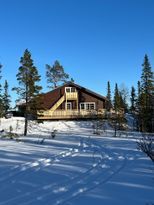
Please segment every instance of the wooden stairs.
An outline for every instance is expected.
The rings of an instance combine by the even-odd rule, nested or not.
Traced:
[[[64,102],[65,98],[64,94],[51,108],[50,111],[54,111]]]

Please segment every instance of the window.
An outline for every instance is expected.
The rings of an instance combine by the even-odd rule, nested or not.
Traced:
[[[89,103],[90,109],[90,110],[94,110],[95,108],[95,103],[91,103],[90,105]]]
[[[95,102],[83,102],[85,103],[80,103],[80,109],[83,110],[94,110],[95,108]]]
[[[65,92],[71,92],[71,91],[70,87],[65,87]]]
[[[71,92],[76,92],[76,88],[74,87],[72,87],[71,90]]]
[[[72,110],[72,103],[71,102],[67,102],[66,105],[66,110]]]
[[[65,92],[70,92],[68,93],[72,92],[70,93],[76,92],[76,88],[74,87],[65,87]]]
[[[84,103],[80,103],[80,109],[84,110],[85,108],[85,104]]]

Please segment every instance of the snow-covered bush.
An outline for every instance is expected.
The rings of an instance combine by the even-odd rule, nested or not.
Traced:
[[[92,122],[93,134],[99,135],[102,133],[100,132],[105,132],[106,130],[105,121],[101,119],[96,119],[98,120],[95,120]]]
[[[146,154],[147,154],[148,158],[149,156],[150,158],[154,163],[154,137],[153,137],[149,135],[144,134],[143,133],[142,138],[141,140],[137,142],[137,145],[138,149],[142,151]]]

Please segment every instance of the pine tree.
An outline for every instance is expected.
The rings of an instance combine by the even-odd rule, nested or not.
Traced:
[[[47,83],[50,85],[47,87],[51,88],[55,88],[58,87],[59,83],[64,82],[66,82],[68,80],[69,76],[68,74],[64,72],[64,69],[62,65],[60,65],[59,61],[55,60],[57,61],[55,61],[53,66],[51,66],[47,64],[46,67],[46,73]]]
[[[37,84],[40,80],[40,76],[36,67],[34,66],[33,61],[31,57],[31,53],[26,49],[20,61],[21,65],[18,70],[18,72],[16,76],[19,84],[19,87],[16,87],[12,89],[15,90],[21,99],[25,101],[25,118],[24,135],[27,135],[28,120],[28,116],[33,113],[34,106],[35,107],[37,107],[36,102],[38,100],[35,100],[39,94],[42,87]]]
[[[10,108],[10,102],[11,102],[9,93],[8,92],[9,85],[8,84],[7,80],[5,80],[4,89],[3,100],[4,114],[6,114]]]
[[[107,97],[106,95],[107,101],[106,108],[109,112],[112,107],[111,96],[110,82],[108,80],[107,85]]]
[[[150,132],[154,131],[154,125],[153,127],[154,119],[154,75],[152,71],[150,63],[147,55],[146,54],[144,58],[144,62],[142,65],[143,68],[142,69],[141,80],[139,100],[139,119],[141,126],[142,131]]]
[[[136,94],[134,86],[133,85],[131,89],[131,93],[130,102],[131,102],[130,109],[132,113],[134,113],[136,109]]]
[[[74,79],[72,78],[69,80],[73,83],[74,83]]]

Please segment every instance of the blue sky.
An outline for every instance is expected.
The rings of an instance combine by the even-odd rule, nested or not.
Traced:
[[[107,81],[110,80],[112,89],[117,81],[119,85],[123,83],[129,88],[133,85],[135,86],[141,75],[141,66],[145,53],[147,53],[151,64],[154,68],[154,0],[0,0],[0,61],[3,65],[3,82],[6,78],[9,82],[10,88],[17,85],[16,76],[18,70],[20,58],[27,47],[31,52],[34,63],[37,67],[42,77],[41,83],[44,89],[43,91],[47,91],[47,85],[45,77],[45,64],[53,64],[54,60],[59,60],[69,75],[74,78],[75,82],[103,95],[106,95],[106,89]],[[11,92],[14,100],[17,96]]]

